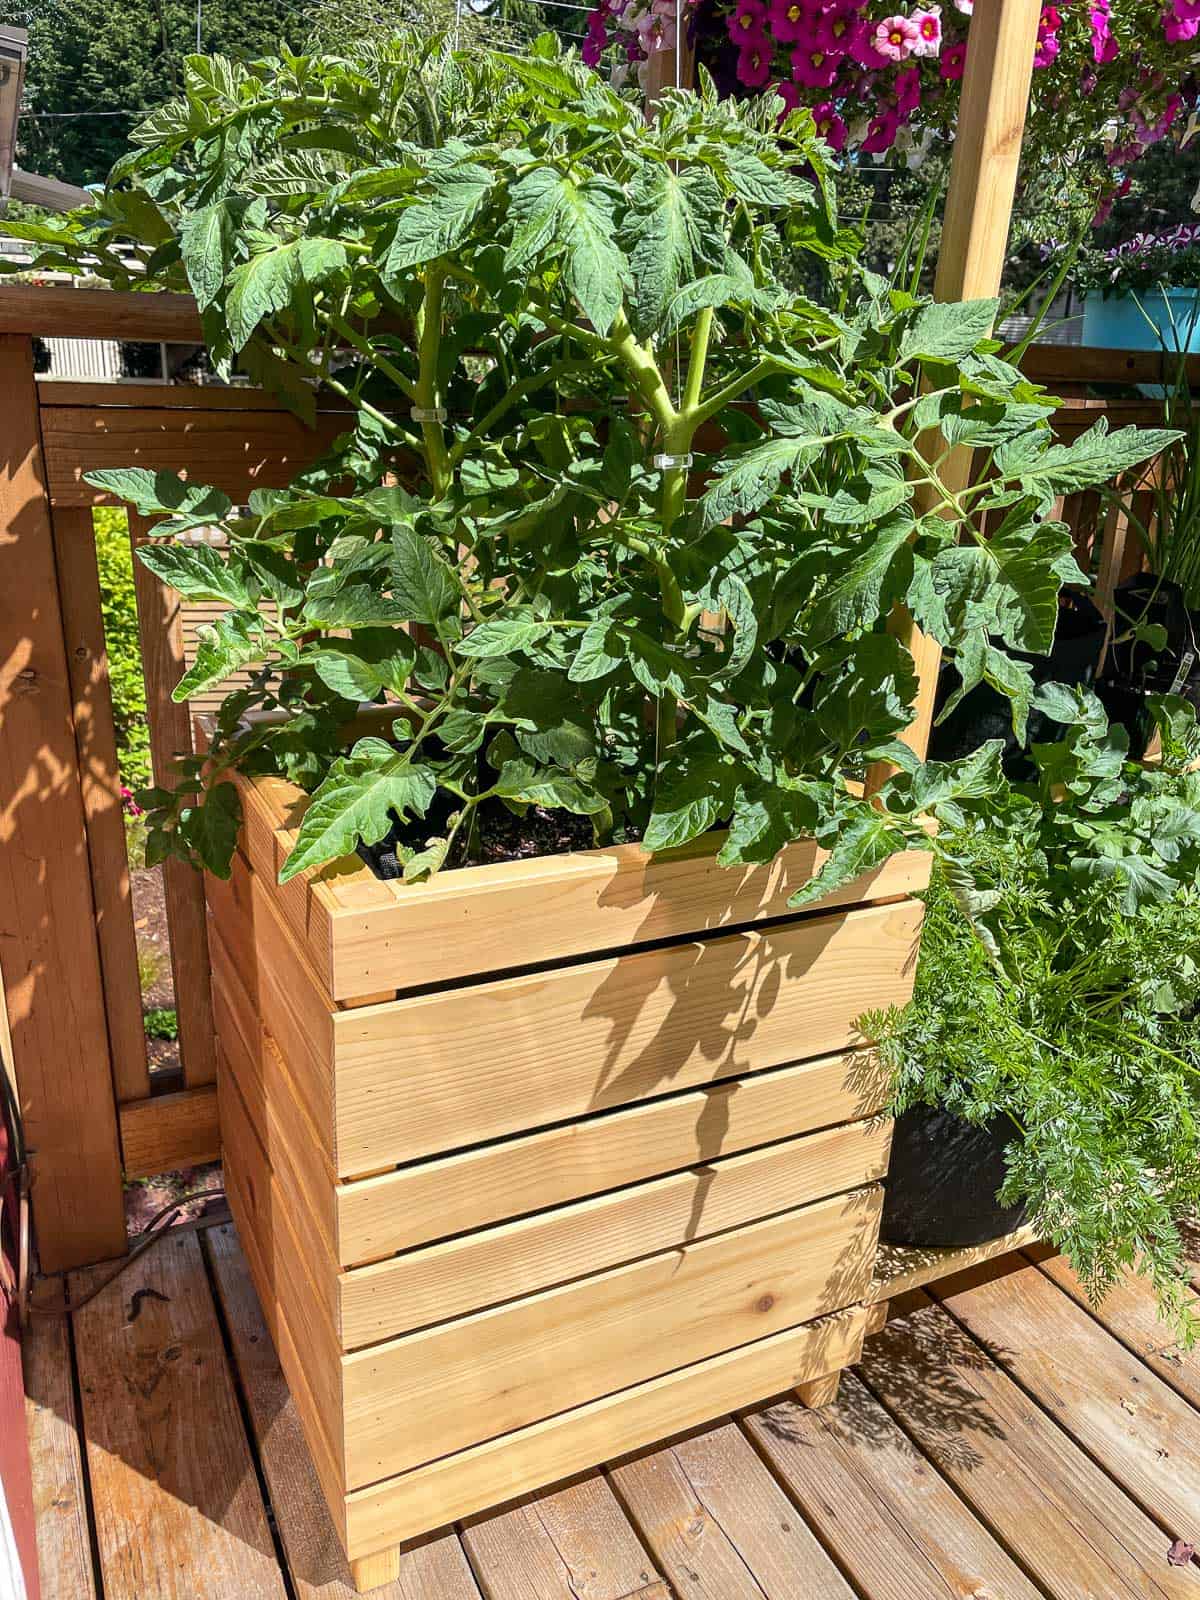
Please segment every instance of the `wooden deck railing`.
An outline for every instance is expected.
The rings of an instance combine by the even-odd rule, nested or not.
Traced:
[[[118,1254],[125,1246],[121,1175],[146,1176],[218,1154],[213,1033],[204,899],[200,879],[177,862],[164,872],[183,1081],[164,1084],[148,1067],[92,517],[104,497],[82,481],[85,469],[131,465],[180,470],[243,501],[254,486],[283,486],[324,451],[345,425],[345,412],[321,410],[311,431],[264,392],[240,389],[35,382],[31,338],[48,335],[200,342],[196,307],[186,297],[8,286],[0,291],[0,775],[0,959],[21,1102],[33,1159],[42,1267],[50,1271]],[[1097,397],[1092,385],[1159,382],[1162,365],[1155,355],[1045,347],[1027,352],[1025,371],[1071,399],[1056,426],[1068,438],[1104,414],[1116,425],[1157,419],[1153,400]],[[153,766],[160,776],[172,752],[191,747],[187,711],[170,699],[184,666],[185,620],[176,597],[138,564],[136,582]],[[1121,545],[1119,523],[1094,494],[1070,497],[1063,507],[1083,564],[1100,573],[1105,593],[1138,556]],[[139,541],[146,526],[134,516],[130,535]]]

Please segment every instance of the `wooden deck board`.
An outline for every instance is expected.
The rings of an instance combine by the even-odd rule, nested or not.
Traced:
[[[984,1347],[1026,1392],[1054,1418],[1173,1539],[1200,1546],[1200,1431],[1195,1410],[1033,1265],[1028,1265],[1005,1278],[994,1278],[986,1267],[972,1269],[933,1289],[936,1298]]]
[[[790,1500],[733,1422],[693,1434],[668,1448],[642,1454],[611,1469],[611,1477],[626,1508],[669,1577],[680,1600],[719,1596],[724,1600],[793,1600],[794,1596],[811,1594],[825,1600],[856,1600],[850,1589]]]
[[[1158,1600],[1200,1596],[1200,1571],[1170,1567],[1165,1557],[1170,1543],[1161,1530],[1081,1448],[1041,1410],[945,1310],[931,1301],[889,1325],[867,1345],[860,1368],[866,1383],[1003,1546],[1055,1600],[1080,1600],[1094,1595],[1109,1600]]]
[[[529,1497],[512,1510],[471,1520],[463,1527],[462,1538],[485,1600],[671,1600],[671,1596],[601,1473],[590,1473],[554,1493]]]
[[[180,1233],[157,1245],[73,1318],[104,1600],[287,1600],[229,1369],[196,1233]],[[71,1296],[85,1294],[109,1269],[100,1267],[71,1274]]]
[[[998,1600],[1040,1600],[1040,1593],[853,1373],[844,1375],[837,1404],[814,1412],[789,1399],[745,1415],[742,1425],[828,1549],[834,1549],[866,1600],[958,1600],[965,1596],[994,1596]]]
[[[353,1600],[356,1592],[304,1441],[296,1408],[289,1394],[232,1223],[208,1230],[204,1238],[288,1568],[298,1600]],[[405,1553],[397,1581],[374,1590],[377,1600],[479,1600],[459,1540],[450,1532]]]
[[[1006,1278],[981,1269],[938,1288],[945,1307],[922,1289],[893,1302],[893,1319],[844,1382],[837,1406],[813,1413],[786,1396],[431,1536],[403,1552],[398,1580],[372,1593],[382,1600],[984,1600],[1200,1600],[1200,1566],[1167,1563],[1172,1534],[1192,1542],[1184,1513],[1200,1504],[1197,1358],[1174,1351],[1144,1286],[1129,1281],[1101,1308],[1083,1309],[1076,1283],[1060,1262],[1011,1257]],[[225,1223],[160,1244],[69,1325],[45,1320],[26,1336],[26,1375],[44,1593],[51,1600],[353,1600],[351,1581],[232,1227]],[[72,1344],[81,1377],[83,1458],[73,1401]],[[77,1295],[93,1275],[71,1277]]]
[[[68,1322],[35,1314],[23,1338],[22,1357],[26,1394],[26,1418],[32,1470],[40,1578],[43,1600],[61,1596],[77,1600],[95,1600],[96,1594],[82,1458],[72,1370]],[[49,1294],[38,1294],[39,1304],[56,1309],[63,1305],[62,1283],[54,1281]]]

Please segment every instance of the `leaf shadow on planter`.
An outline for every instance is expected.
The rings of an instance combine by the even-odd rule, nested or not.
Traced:
[[[764,1023],[770,1024],[786,983],[793,990],[812,972],[842,924],[834,918],[824,928],[816,921],[795,925],[806,930],[802,951],[779,954],[783,939],[738,934],[644,951],[614,963],[587,1003],[583,1016],[610,1019],[609,1045],[589,1110],[602,1110],[676,1087],[686,1087],[839,1049],[840,1041],[828,1032],[814,1044],[798,1038],[790,1050],[781,1043],[769,1060],[764,1052],[771,1047],[757,1037]],[[662,997],[664,983],[671,997],[664,1008]],[[845,1043],[851,1042],[848,1017]]]

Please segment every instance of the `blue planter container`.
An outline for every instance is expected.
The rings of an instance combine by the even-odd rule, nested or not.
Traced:
[[[1164,288],[1156,286],[1138,294],[1105,296],[1095,292],[1085,295],[1082,344],[1087,347],[1200,352],[1200,288]]]

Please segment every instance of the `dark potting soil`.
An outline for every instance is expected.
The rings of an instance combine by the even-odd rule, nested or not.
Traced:
[[[589,817],[538,807],[529,807],[523,816],[517,816],[499,802],[484,802],[479,808],[474,839],[468,840],[465,829],[458,835],[448,867],[530,859],[592,848],[595,842]],[[385,839],[373,846],[359,845],[358,854],[380,879],[397,879],[403,877],[403,862],[397,854],[398,845],[410,850],[420,850],[430,837],[444,836],[449,823],[450,805],[440,793],[426,818],[395,825]]]

